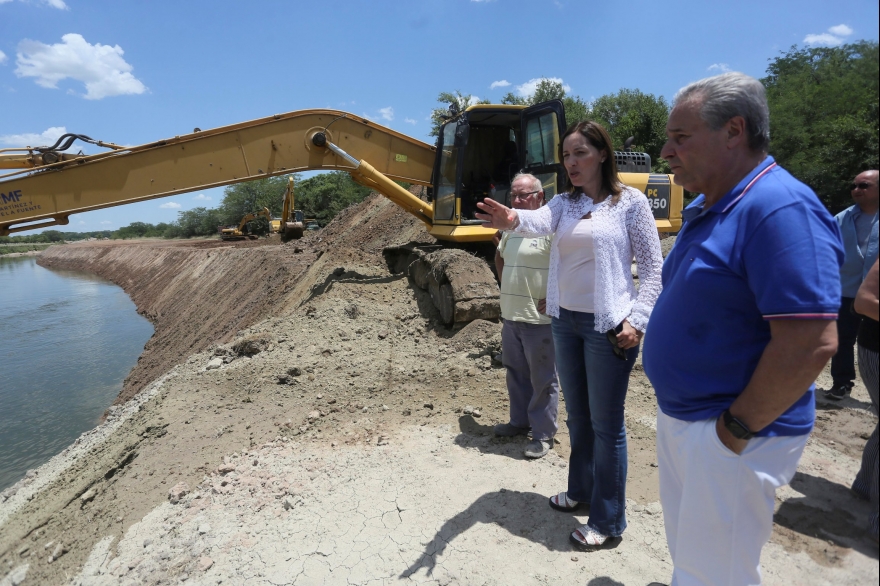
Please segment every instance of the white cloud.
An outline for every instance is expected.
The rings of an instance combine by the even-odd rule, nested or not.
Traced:
[[[823,45],[834,46],[838,45],[843,41],[840,38],[828,33],[822,33],[820,34],[809,34],[804,38],[803,43],[811,45]]]
[[[117,45],[112,46],[99,44],[91,45],[79,34],[72,33],[62,36],[62,43],[51,45],[27,39],[20,42],[18,48],[15,74],[20,77],[34,77],[37,84],[42,87],[55,89],[60,81],[70,78],[84,83],[86,88],[85,98],[96,100],[111,96],[144,93],[147,89],[142,82],[134,77],[131,72],[133,67],[123,59],[124,50]]]
[[[111,221],[101,221],[100,224],[103,225],[110,225],[114,223]]]
[[[539,83],[544,80],[562,84],[563,89],[567,93],[571,91],[571,87],[563,82],[561,78],[550,77],[552,78],[534,78],[523,84],[516,86],[515,90],[518,95],[522,97],[527,97],[532,96],[535,92]]]
[[[65,10],[69,10],[69,8],[63,0],[41,0],[41,4],[42,3],[56,9]],[[0,4],[8,3],[14,0],[0,0]],[[24,2],[28,2],[30,0],[20,0]]]
[[[721,73],[731,72],[731,70],[727,63],[716,63],[709,66],[708,69],[710,71],[717,71]]]
[[[0,51],[0,64],[4,63],[7,59],[7,57],[3,51]],[[0,0],[1,3],[3,1],[1,0]]]
[[[379,109],[379,112],[382,119],[388,121],[392,121],[394,118],[394,111],[393,107],[388,107]]]
[[[212,197],[201,193],[198,194],[192,198],[193,200],[202,201],[212,201]]]
[[[470,106],[475,105],[480,103],[480,98],[477,96],[470,96],[470,98],[468,101],[468,106]]]
[[[501,80],[499,81],[495,81],[490,85],[490,89],[493,89],[507,87],[511,85],[511,83],[506,80]]]
[[[418,123],[417,122],[415,119],[409,118],[405,118],[404,121],[406,123],[414,125]]]
[[[3,144],[16,147],[35,146],[50,146],[54,144],[60,136],[67,133],[66,127],[51,127],[41,133],[28,133],[18,134],[0,135],[0,144]]]
[[[182,207],[181,204],[174,202],[166,202],[168,203],[164,203],[159,206],[160,209],[178,209]]]
[[[78,225],[86,225],[86,222],[81,220],[81,221],[78,222]]]
[[[813,34],[807,34],[802,43],[810,45],[837,46],[843,43],[846,37],[853,33],[853,29],[844,24],[831,26],[825,33]]]

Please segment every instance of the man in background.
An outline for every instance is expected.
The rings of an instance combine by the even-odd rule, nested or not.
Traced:
[[[532,439],[525,448],[524,455],[528,458],[540,458],[547,454],[552,447],[557,428],[558,397],[559,391],[550,318],[543,314],[546,294],[551,242],[551,236],[531,238],[505,232],[501,238],[494,258],[501,286],[500,303],[503,322],[502,331],[502,364],[507,368],[507,384],[510,401],[510,421],[494,426],[494,435],[504,437],[526,435],[531,428]],[[544,193],[540,180],[529,174],[518,174],[513,179],[510,192],[511,206],[516,209],[535,210],[543,205]]]
[[[835,217],[840,228],[844,246],[845,260],[840,272],[842,296],[837,325],[839,343],[837,352],[831,361],[832,387],[824,392],[828,399],[841,400],[851,391],[855,380],[854,347],[862,318],[852,310],[854,299],[867,273],[878,257],[878,209],[880,202],[878,195],[878,170],[869,170],[858,174],[850,187],[854,205],[841,212]]]

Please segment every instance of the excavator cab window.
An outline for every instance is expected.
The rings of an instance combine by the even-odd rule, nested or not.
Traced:
[[[474,217],[477,210],[476,203],[487,197],[509,206],[509,192],[511,180],[521,167],[519,152],[520,112],[508,110],[495,110],[486,108],[467,112],[470,131],[468,141],[464,151],[461,177],[462,183],[459,190],[461,217],[460,224],[482,224]]]
[[[462,146],[467,140],[467,122],[461,119],[447,123],[442,127],[438,147],[440,154],[435,172],[434,207],[434,220],[452,220],[455,213],[455,203],[459,181],[459,171]]]
[[[528,108],[523,112],[522,125],[521,157],[524,162],[523,171],[533,174],[541,180],[545,194],[545,200],[549,200],[557,194],[565,173],[560,156],[561,136],[565,133],[566,124],[563,104],[558,100],[552,100]]]

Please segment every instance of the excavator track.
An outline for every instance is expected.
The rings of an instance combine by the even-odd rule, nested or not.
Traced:
[[[500,318],[499,286],[495,275],[490,268],[489,256],[495,253],[492,246],[471,246],[467,248],[453,248],[437,245],[409,244],[402,246],[384,248],[383,254],[390,271],[397,274],[404,272],[416,286],[428,292],[445,325],[455,327],[463,325],[475,319],[495,320]]]

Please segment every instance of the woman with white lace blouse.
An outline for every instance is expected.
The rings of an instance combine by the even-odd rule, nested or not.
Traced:
[[[571,126],[563,137],[562,155],[570,186],[568,192],[556,196],[546,206],[534,211],[510,209],[489,198],[476,205],[484,212],[476,215],[489,227],[532,235],[556,234],[552,242],[545,313],[551,316],[559,381],[564,395],[571,446],[568,488],[549,499],[551,508],[567,512],[589,508],[589,522],[572,533],[569,539],[582,550],[609,546],[625,530],[625,488],[627,469],[627,442],[624,418],[624,404],[630,375],[652,309],[661,289],[661,252],[656,226],[646,196],[637,190],[620,183],[610,138],[603,127],[587,120]],[[632,258],[636,260],[640,286],[635,288],[631,270]]]

